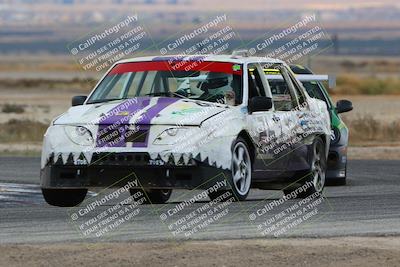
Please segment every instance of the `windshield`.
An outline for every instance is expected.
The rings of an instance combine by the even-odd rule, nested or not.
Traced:
[[[144,62],[124,63],[116,65],[107,75],[97,87],[89,99],[87,103],[96,103],[114,100],[131,98],[141,96],[162,96],[184,98],[214,102],[231,105],[237,105],[242,103],[242,67],[238,64],[219,62],[191,61],[158,61],[156,62]]]

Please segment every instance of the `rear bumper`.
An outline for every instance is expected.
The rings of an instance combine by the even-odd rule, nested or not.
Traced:
[[[327,167],[327,173],[326,178],[330,180],[341,179],[342,179],[346,178],[347,172],[346,174],[347,158],[347,146],[343,145],[344,146],[331,146],[329,150],[328,156]]]
[[[59,161],[49,161],[41,171],[41,188],[70,188],[117,187],[125,185],[129,182],[137,179],[141,188],[149,189],[162,188],[179,188],[184,189],[207,188],[219,181],[223,181],[229,175],[229,171],[224,170],[193,160],[186,165],[179,166],[166,163],[162,165],[154,165],[150,164],[150,158],[147,153],[114,153],[107,156],[100,155],[98,160],[93,160],[90,164],[84,165],[64,164]]]

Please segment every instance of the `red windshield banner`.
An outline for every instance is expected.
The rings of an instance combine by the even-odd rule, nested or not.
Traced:
[[[110,74],[121,74],[130,72],[153,71],[199,71],[220,72],[230,74],[242,75],[242,68],[240,64],[229,63],[225,62],[218,62],[196,61],[175,61],[171,62],[167,61],[161,61],[153,62],[150,61],[146,62],[140,62],[122,63],[117,65],[111,70]]]

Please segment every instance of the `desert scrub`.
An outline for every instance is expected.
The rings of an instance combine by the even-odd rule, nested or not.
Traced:
[[[342,75],[337,77],[337,87],[329,93],[334,94],[357,94],[370,95],[393,94],[400,94],[400,79],[394,78],[386,78],[366,77],[362,77],[354,75]]]
[[[20,114],[25,112],[25,107],[24,105],[12,104],[6,104],[4,105],[3,105],[2,109],[1,109],[3,113],[15,113]]]
[[[75,79],[63,80],[41,79],[0,79],[0,89],[31,89],[50,90],[54,89],[61,90],[77,90],[83,92],[90,92],[96,84],[96,80],[92,79],[85,79],[73,78]]]
[[[346,124],[349,128],[350,132],[350,144],[361,144],[367,142],[400,142],[400,120],[389,122],[382,122],[376,119],[370,115],[364,115],[354,119],[350,120],[348,119],[344,119]]]
[[[0,124],[0,143],[17,142],[35,142],[43,140],[43,136],[48,126],[49,125],[43,123],[26,119],[22,120],[11,119],[8,122]]]

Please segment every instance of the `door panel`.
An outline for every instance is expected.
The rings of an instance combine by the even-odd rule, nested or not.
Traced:
[[[276,137],[282,135],[282,127],[279,114],[271,111],[266,112],[257,112],[252,114],[248,116],[248,123],[251,137],[256,145],[257,149],[255,161],[253,166],[255,171],[276,170],[281,170],[285,165],[285,163],[281,157],[280,153],[274,153],[276,149]]]
[[[253,167],[254,171],[258,172],[278,170],[283,170],[287,162],[284,162],[285,158],[281,157],[281,153],[273,153],[277,150],[276,141],[282,134],[282,116],[279,112],[271,111],[264,112],[256,112],[247,116],[247,123],[251,137],[256,145],[256,158]],[[249,98],[256,96],[271,96],[270,89],[262,70],[261,65],[256,64],[248,68],[254,71],[248,71],[248,78]]]

